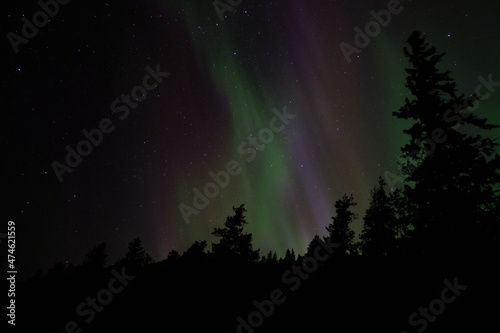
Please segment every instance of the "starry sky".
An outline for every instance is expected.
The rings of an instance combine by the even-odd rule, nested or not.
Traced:
[[[23,17],[31,21],[41,7],[34,1],[16,1],[3,9],[2,92],[5,96],[3,184],[6,211],[3,221],[15,220],[20,272],[29,275],[37,268],[47,269],[57,261],[80,263],[87,251],[100,242],[107,241],[110,264],[125,254],[128,242],[139,235],[155,260],[163,260],[172,248],[182,253],[196,240],[216,241],[210,232],[233,213],[231,207],[244,203],[247,210],[248,231],[254,234],[254,244],[263,254],[273,249],[281,257],[288,247],[302,253],[315,234],[324,235],[334,213],[334,202],[345,193],[353,193],[360,217],[352,227],[359,233],[370,190],[385,172],[398,173],[397,156],[407,137],[401,132],[410,124],[392,116],[408,96],[404,69],[408,64],[402,50],[411,31],[421,31],[440,52],[447,52],[440,68],[450,71],[461,92],[471,94],[478,83],[478,76],[500,78],[500,27],[497,21],[500,10],[500,2],[483,0],[472,2],[400,1],[401,10],[348,62],[339,45],[344,42],[354,46],[354,29],[374,20],[369,11],[387,10],[389,1],[243,1],[219,15],[212,1],[71,1],[63,5],[36,33],[15,48],[7,35],[11,32],[22,37]],[[75,168],[58,178],[53,163],[66,164],[67,146],[76,151],[86,132],[102,127],[107,130]],[[193,199],[218,173],[229,168],[233,171],[224,187],[208,185],[212,197],[185,221],[179,205],[195,210]],[[476,113],[499,125],[500,90],[481,103]],[[81,143],[80,150],[88,152],[89,147]],[[492,138],[500,135],[498,130],[489,134]],[[277,115],[289,114],[284,121]]]

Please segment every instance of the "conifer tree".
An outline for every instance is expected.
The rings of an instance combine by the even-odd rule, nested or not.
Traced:
[[[105,251],[106,247],[106,243],[102,242],[94,247],[93,249],[88,252],[83,262],[83,266],[91,270],[100,270],[104,269],[104,267],[107,261],[108,256]]]
[[[406,207],[412,219],[405,221],[414,228],[412,236],[420,248],[417,252],[433,254],[443,247],[455,251],[472,242],[477,245],[499,235],[494,235],[495,225],[499,221],[494,216],[500,200],[493,191],[494,187],[500,180],[500,157],[493,151],[497,145],[489,138],[481,136],[481,131],[494,129],[500,126],[488,124],[486,119],[480,118],[474,113],[480,105],[481,96],[472,94],[467,97],[457,94],[456,83],[449,77],[450,72],[441,72],[437,66],[445,54],[438,54],[420,33],[414,31],[408,40],[409,46],[404,48],[404,53],[412,66],[406,70],[408,74],[406,85],[413,97],[406,98],[404,106],[397,112],[392,113],[399,119],[413,120],[413,126],[403,131],[410,136],[410,142],[403,147],[401,167],[404,173],[404,193],[410,205]]]
[[[133,240],[133,241],[129,243],[128,250],[125,256],[125,264],[131,266],[138,268],[143,267],[147,265],[152,262],[152,258],[145,250],[142,245],[142,242],[139,236]]]
[[[247,223],[244,214],[246,211],[243,204],[236,208],[232,207],[236,215],[227,217],[223,228],[214,228],[212,234],[220,238],[219,243],[212,244],[212,251],[215,256],[219,256],[225,258],[238,259],[243,261],[256,262],[259,258],[259,250],[253,250],[252,241],[252,234],[243,232],[244,227]]]
[[[333,222],[328,225],[327,229],[331,242],[340,244],[335,253],[338,254],[357,254],[357,248],[354,242],[354,231],[350,228],[350,224],[357,218],[357,214],[351,211],[351,207],[356,206],[352,193],[349,197],[345,193],[342,198],[336,201],[335,205],[336,215],[332,218]]]
[[[396,238],[397,234],[396,223],[396,214],[393,207],[393,203],[390,196],[385,192],[386,184],[384,179],[380,177],[377,185],[371,192],[369,207],[364,217],[364,222],[363,229],[360,236],[361,244],[360,244],[363,255],[386,256],[392,253],[396,250]]]
[[[192,260],[192,259],[199,260],[197,259],[202,259],[206,254],[205,250],[207,246],[207,242],[208,241],[205,240],[201,241],[195,241],[184,253],[182,257],[185,258]]]

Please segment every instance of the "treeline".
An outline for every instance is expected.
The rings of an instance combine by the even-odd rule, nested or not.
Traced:
[[[488,124],[487,119],[477,116],[481,101],[491,94],[477,95],[482,91],[494,91],[492,77],[481,80],[482,88],[467,96],[458,93],[455,82],[450,78],[450,72],[442,72],[436,67],[446,53],[438,53],[419,32],[413,32],[407,42],[409,46],[404,48],[404,53],[412,66],[405,70],[408,74],[405,85],[411,94],[400,109],[392,114],[398,118],[412,121],[413,125],[402,131],[409,136],[409,142],[402,147],[399,162],[400,173],[396,175],[388,172],[383,175],[371,192],[369,206],[363,218],[363,229],[358,242],[350,225],[358,217],[351,210],[356,203],[352,195],[345,195],[334,203],[334,215],[325,236],[340,244],[336,255],[386,257],[407,255],[420,256],[453,255],[494,250],[500,239],[500,157],[496,151],[499,144],[482,132],[498,129],[499,125]],[[289,249],[283,259],[272,252],[263,255],[253,249],[252,234],[243,232],[247,222],[244,216],[244,205],[234,208],[235,215],[227,217],[223,228],[214,228],[213,234],[221,239],[208,250],[206,241],[196,241],[182,256],[176,251],[169,252],[167,260],[196,258],[205,255],[231,261],[271,263],[283,261],[292,262],[298,258],[293,249]],[[130,245],[126,257],[115,264],[130,266],[133,270],[146,265],[152,260],[142,247],[140,239],[135,239]],[[105,243],[97,245],[87,256],[81,268],[103,268],[106,261]],[[59,262],[47,275],[51,275],[64,269],[71,270],[76,268]]]
[[[263,254],[253,246],[252,234],[245,232],[246,221],[244,204],[233,208],[235,214],[227,217],[223,226],[214,228],[212,234],[219,239],[209,247],[205,240],[196,241],[182,255],[173,249],[164,261],[154,263],[143,247],[139,238],[130,243],[125,257],[113,265],[106,266],[105,242],[90,251],[80,266],[59,262],[44,277],[40,274],[27,281],[23,288],[27,298],[32,296],[46,303],[46,309],[27,301],[18,304],[31,304],[28,313],[34,313],[42,329],[64,328],[65,320],[75,317],[74,305],[108,284],[115,271],[125,270],[137,279],[119,295],[124,301],[108,306],[107,314],[91,322],[78,321],[90,331],[127,329],[130,322],[138,323],[138,329],[156,328],[150,322],[161,323],[165,315],[175,323],[183,322],[181,328],[215,328],[220,331],[237,328],[237,318],[254,309],[252,300],[268,298],[270,291],[283,285],[283,275],[292,267],[303,267],[307,257],[313,256],[318,244],[327,242],[338,244],[329,259],[318,263],[315,282],[307,284],[293,295],[285,295],[290,299],[266,320],[270,332],[296,328],[294,323],[313,317],[319,329],[334,313],[336,322],[351,325],[351,330],[382,327],[386,322],[393,331],[406,328],[408,315],[433,298],[442,287],[443,278],[460,277],[462,283],[477,284],[463,298],[482,303],[480,295],[492,292],[478,288],[492,281],[491,272],[480,278],[470,272],[484,267],[494,267],[500,251],[500,199],[498,185],[500,181],[500,157],[496,151],[498,143],[483,134],[499,127],[478,116],[479,103],[487,97],[477,93],[494,90],[491,76],[481,82],[483,88],[470,95],[459,94],[449,72],[439,71],[437,67],[445,53],[438,54],[420,33],[414,32],[403,51],[411,65],[405,85],[410,93],[402,107],[392,114],[398,118],[412,121],[412,126],[404,130],[410,141],[402,147],[399,161],[400,171],[398,175],[387,173],[382,176],[369,195],[369,206],[363,217],[363,228],[358,241],[350,225],[359,217],[352,211],[356,203],[352,195],[345,194],[334,203],[332,218],[323,235],[317,235],[311,241],[305,254],[298,256],[292,248],[280,259],[275,252]],[[379,299],[390,300],[391,317],[379,307]],[[335,302],[328,308],[318,308],[317,299]],[[469,318],[473,310],[462,308],[455,315]],[[239,326],[240,332],[252,333],[254,328]],[[438,280],[428,279],[430,270]],[[477,265],[473,270],[466,270],[468,264]],[[333,331],[337,327],[333,321],[330,325]],[[150,304],[151,299],[157,300],[157,305]],[[56,310],[57,319],[51,317]],[[490,310],[481,308],[483,314]],[[476,263],[487,262],[485,266]]]

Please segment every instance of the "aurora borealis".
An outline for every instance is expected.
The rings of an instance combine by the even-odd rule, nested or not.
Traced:
[[[212,228],[221,226],[233,207],[245,203],[249,232],[253,233],[255,247],[261,249],[261,255],[273,249],[281,257],[289,247],[302,254],[315,234],[323,235],[333,213],[333,203],[345,193],[354,193],[359,217],[353,230],[359,232],[371,189],[386,171],[397,174],[399,149],[408,139],[401,131],[409,125],[391,115],[402,106],[408,93],[404,86],[406,61],[402,50],[411,31],[422,31],[439,51],[448,53],[442,61],[463,94],[472,92],[480,75],[500,80],[500,28],[496,20],[500,11],[499,3],[487,1],[446,4],[429,1],[401,1],[402,11],[348,63],[339,46],[341,42],[353,44],[354,26],[364,27],[373,18],[369,12],[386,9],[388,1],[243,1],[221,21],[211,1],[158,1],[136,2],[69,3],[16,55],[5,37],[7,75],[3,78],[4,91],[8,93],[8,140],[7,183],[13,193],[7,219],[20,224],[19,243],[39,249],[40,258],[24,257],[25,265],[31,269],[48,267],[58,260],[80,262],[86,251],[99,242],[107,241],[111,262],[123,254],[127,243],[139,235],[155,260],[163,260],[171,249],[183,252],[196,240],[213,241]],[[53,160],[64,161],[66,144],[74,146],[82,137],[81,130],[95,128],[102,117],[111,117],[117,128],[60,184],[51,167]],[[157,66],[170,74],[123,122],[110,111],[109,104],[119,96],[141,82],[146,66]],[[201,190],[213,180],[208,173],[219,173],[233,159],[242,168],[218,194],[186,224],[178,206],[182,203],[193,207],[194,188]],[[261,148],[255,149],[255,158],[247,162],[242,151],[255,148],[252,144],[239,145],[258,136],[276,114],[272,109],[296,115]],[[35,3],[13,4],[5,20],[6,31],[21,32],[21,15],[39,10]],[[478,114],[499,125],[500,92],[495,92],[479,106]]]

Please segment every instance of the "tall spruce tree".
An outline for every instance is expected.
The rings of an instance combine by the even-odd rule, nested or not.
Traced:
[[[500,180],[500,157],[493,152],[497,145],[491,139],[480,135],[481,130],[491,130],[500,126],[488,124],[486,119],[480,118],[476,115],[481,97],[474,94],[468,96],[458,95],[455,82],[449,77],[450,71],[442,72],[436,67],[445,54],[438,54],[420,33],[414,31],[408,39],[409,47],[404,47],[404,53],[413,67],[406,69],[408,75],[406,85],[413,97],[406,98],[404,106],[397,112],[392,113],[398,118],[413,120],[414,124],[403,132],[410,136],[410,142],[403,147],[401,167],[404,173],[404,191],[409,203],[407,208],[412,218],[406,222],[414,228],[412,236],[415,244],[420,247],[418,253],[436,254],[445,248],[450,252],[470,251],[471,243],[475,246],[498,239],[497,229],[498,217],[494,216],[499,204],[499,197],[494,195],[494,187]]]
[[[391,196],[386,193],[385,189],[387,184],[380,176],[377,186],[373,188],[371,192],[369,206],[364,217],[363,229],[360,236],[361,242],[360,246],[363,255],[382,256],[386,256],[395,252],[396,248],[397,235],[396,214]]]
[[[332,222],[326,228],[333,243],[339,243],[340,245],[336,251],[335,250],[336,255],[343,254],[357,254],[357,247],[354,241],[354,231],[350,228],[350,224],[357,218],[357,214],[351,211],[351,207],[358,205],[354,201],[353,195],[348,196],[345,193],[342,198],[336,201],[334,207],[335,207],[336,215],[332,217]]]

